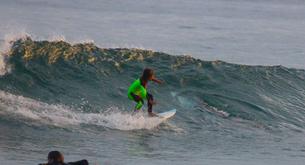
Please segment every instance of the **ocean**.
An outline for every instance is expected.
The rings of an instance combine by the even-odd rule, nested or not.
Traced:
[[[67,161],[86,159],[93,165],[149,164],[178,164],[268,165],[301,165],[305,160],[305,45],[305,1],[291,1],[277,0],[259,1],[220,0],[210,1],[181,1],[175,0],[157,1],[84,1],[2,0],[0,4],[0,35],[1,39],[0,80],[0,164],[11,165],[23,165],[45,163],[48,151],[57,150],[63,153]],[[134,114],[132,110],[136,105],[127,98],[127,90],[129,85],[140,76],[145,67],[154,69],[157,77],[165,82],[160,85],[151,82],[148,86],[148,91],[153,94],[157,103],[153,109],[157,113],[177,108],[177,114],[171,119],[165,122],[160,119],[147,117],[145,111]]]

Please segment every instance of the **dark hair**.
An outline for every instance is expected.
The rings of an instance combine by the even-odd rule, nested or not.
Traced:
[[[58,162],[60,159],[62,154],[58,151],[52,151],[48,153],[48,161],[49,163]]]
[[[150,77],[154,75],[154,71],[153,70],[149,68],[145,68],[142,75],[141,80],[145,80],[145,81],[149,80]]]

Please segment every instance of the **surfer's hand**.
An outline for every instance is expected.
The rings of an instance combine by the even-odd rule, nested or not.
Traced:
[[[162,80],[158,80],[157,83],[161,85],[162,84],[164,84],[164,81]]]

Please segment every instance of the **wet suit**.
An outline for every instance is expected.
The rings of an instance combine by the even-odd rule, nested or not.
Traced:
[[[74,162],[64,163],[56,162],[52,163],[40,164],[38,165],[88,165],[88,161],[84,159],[85,160],[82,160]]]
[[[148,112],[151,113],[152,111],[153,96],[147,92],[146,87],[142,85],[141,79],[137,79],[131,84],[128,90],[128,97],[129,99],[134,101],[137,102],[135,109],[135,110],[139,110],[143,106],[145,97],[147,100]]]

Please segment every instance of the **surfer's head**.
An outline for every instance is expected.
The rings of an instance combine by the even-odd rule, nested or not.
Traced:
[[[62,163],[64,162],[64,158],[62,154],[58,151],[51,151],[50,153],[49,151],[48,158],[48,163]]]
[[[149,68],[145,68],[142,75],[141,79],[144,81],[148,81],[153,79],[154,73],[154,71],[153,70]]]

